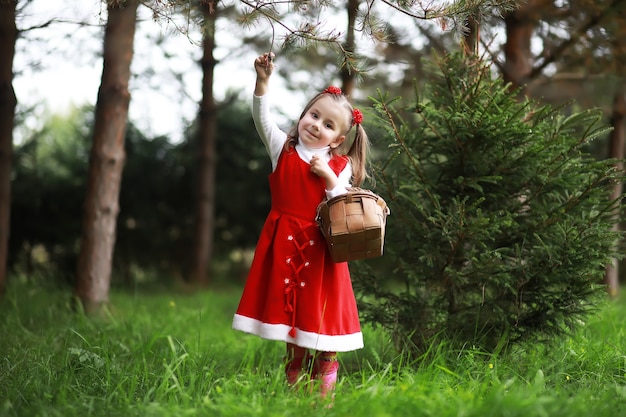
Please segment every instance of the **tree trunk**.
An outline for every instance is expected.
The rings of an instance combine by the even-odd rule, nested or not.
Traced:
[[[116,222],[119,209],[119,195],[125,156],[124,144],[130,98],[128,87],[133,50],[133,46],[138,0],[128,0],[124,2],[111,0],[108,7],[108,16],[104,39],[103,69],[96,107],[94,133],[90,156],[88,186],[84,209],[82,238],[77,269],[77,279],[74,293],[88,314],[99,313],[108,299],[116,231]]]
[[[11,171],[14,121],[17,99],[12,85],[13,75],[13,62],[17,37],[17,30],[15,22],[17,0],[0,0],[0,297],[5,293],[7,277],[8,245],[10,231],[11,181]]]
[[[348,20],[348,25],[346,35],[346,40],[344,46],[345,51],[349,54],[346,58],[346,60],[353,59],[356,47],[355,46],[355,24],[359,6],[360,0],[348,0],[347,6]],[[342,90],[348,97],[352,97],[355,87],[355,75],[351,65],[350,66],[348,61],[341,69]]]
[[[519,8],[509,13],[505,16],[506,33],[506,42],[504,48],[506,61],[503,68],[503,78],[506,83],[511,83],[511,90],[521,88],[520,96],[524,96],[528,78],[532,71],[533,61],[531,51],[531,38],[537,22],[533,12],[535,5],[535,0],[530,0],[521,4]]]
[[[609,140],[609,157],[617,159],[616,168],[619,172],[624,172],[624,164],[622,160],[624,155],[626,136],[625,128],[626,106],[626,100],[623,92],[620,91],[614,98],[613,113],[611,120],[612,131]],[[619,289],[619,272],[617,259],[614,259],[612,264],[607,266],[605,274],[605,281],[609,294],[614,297],[618,295]],[[619,200],[623,192],[623,186],[622,182],[615,182],[610,198],[613,201]],[[619,231],[619,215],[616,215],[616,222],[613,227],[615,231]]]
[[[202,92],[202,98],[199,110],[198,150],[198,177],[195,222],[195,234],[190,282],[203,286],[209,284],[208,269],[212,257],[214,238],[215,197],[216,156],[216,142],[217,110],[213,94],[213,88],[214,70],[216,63],[213,53],[215,46],[215,24],[217,17],[217,0],[212,0],[201,4],[205,18],[205,23],[203,39],[203,54],[201,65],[203,73]]]

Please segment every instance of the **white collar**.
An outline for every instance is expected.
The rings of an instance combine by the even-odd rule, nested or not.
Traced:
[[[331,150],[330,146],[319,148],[309,148],[299,143],[295,144],[295,148],[301,159],[310,164],[311,158],[315,155],[319,155],[324,157],[328,162],[331,158],[331,154],[330,150]]]

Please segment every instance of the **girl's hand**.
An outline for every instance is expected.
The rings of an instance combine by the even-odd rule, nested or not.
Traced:
[[[264,53],[264,54],[256,58],[254,62],[254,66],[257,74],[257,78],[264,81],[268,80],[272,73],[274,69],[274,61],[275,53]]]
[[[314,155],[311,159],[310,164],[310,168],[311,172],[325,180],[326,184],[326,189],[330,189],[334,188],[338,181],[337,177],[328,164],[328,162],[322,157],[318,155]]]

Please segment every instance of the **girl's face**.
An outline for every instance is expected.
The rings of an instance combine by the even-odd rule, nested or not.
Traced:
[[[300,143],[310,149],[317,149],[329,146],[334,149],[341,144],[345,139],[345,133],[348,129],[348,120],[347,110],[331,97],[325,95],[319,98],[306,112],[300,120],[298,124],[298,135]]]

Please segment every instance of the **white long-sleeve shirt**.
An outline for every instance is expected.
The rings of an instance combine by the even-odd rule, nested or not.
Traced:
[[[253,96],[252,114],[256,129],[270,157],[272,166],[272,172],[276,169],[279,157],[282,150],[287,139],[287,133],[281,130],[272,117],[270,110],[270,101],[267,94],[262,96]],[[349,161],[345,168],[339,173],[337,186],[330,190],[326,190],[326,196],[329,199],[347,192],[346,188],[351,186],[350,182],[352,175],[352,167]],[[331,159],[331,151],[329,146],[323,148],[311,149],[297,143],[295,149],[301,159],[307,163],[310,163],[312,156],[316,154],[324,157],[327,162]]]

